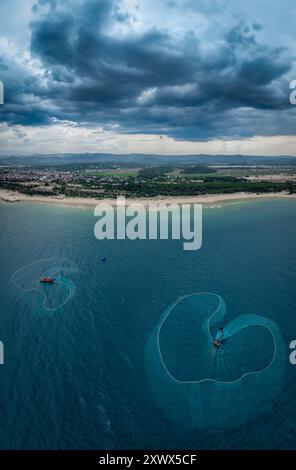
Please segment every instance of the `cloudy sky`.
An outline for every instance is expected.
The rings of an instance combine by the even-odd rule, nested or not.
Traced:
[[[206,153],[265,155],[296,155],[296,107],[290,104],[290,82],[296,79],[296,0],[38,0],[0,0],[0,78],[5,88],[5,104],[0,107],[0,154],[86,152],[183,154]]]

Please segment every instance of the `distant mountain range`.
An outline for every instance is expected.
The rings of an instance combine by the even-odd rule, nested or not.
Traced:
[[[4,155],[0,156],[0,165],[33,167],[48,166],[71,166],[87,164],[88,165],[104,164],[109,163],[113,165],[121,164],[125,166],[135,166],[184,165],[204,164],[209,165],[279,165],[283,166],[288,165],[296,165],[296,158],[292,156],[280,156],[272,157],[235,155],[237,156],[217,155],[213,156],[207,155],[164,155],[142,154],[117,154],[97,153],[95,154],[86,153],[82,154],[62,154],[40,155],[23,156],[13,155]]]

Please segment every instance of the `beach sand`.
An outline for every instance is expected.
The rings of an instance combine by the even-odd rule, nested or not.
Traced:
[[[296,198],[296,194],[289,194],[288,192],[272,193],[265,193],[261,194],[240,192],[239,193],[223,194],[214,194],[191,196],[171,196],[167,197],[163,196],[142,198],[126,198],[126,204],[132,203],[147,206],[152,203],[177,204],[192,204],[197,203],[209,205],[219,203],[252,199],[289,198]],[[2,189],[0,189],[0,201],[9,203],[24,202],[46,203],[64,206],[95,206],[101,203],[116,205],[117,201],[116,199],[97,199],[91,198],[69,197],[37,196],[32,196]]]

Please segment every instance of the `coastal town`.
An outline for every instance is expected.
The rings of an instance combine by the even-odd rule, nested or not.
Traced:
[[[97,198],[115,198],[120,195],[128,197],[181,196],[191,196],[209,194],[228,194],[240,192],[255,193],[276,193],[284,191],[295,194],[296,182],[296,167],[248,166],[186,165],[154,166],[141,165],[137,167],[132,165],[129,167],[119,164],[89,165],[73,165],[25,167],[21,166],[0,166],[0,188],[6,190],[33,196],[53,196],[63,198],[72,197]]]

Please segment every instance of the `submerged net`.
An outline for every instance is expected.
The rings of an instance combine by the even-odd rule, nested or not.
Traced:
[[[47,259],[43,259],[25,266],[16,271],[11,277],[11,281],[19,288],[24,291],[36,291],[43,295],[44,300],[42,305],[45,310],[53,311],[58,309],[65,305],[75,294],[76,288],[73,277],[78,271],[78,266],[72,260],[55,258],[49,258]],[[46,277],[53,278],[55,283],[51,284],[43,284],[39,280]]]
[[[274,404],[283,382],[285,371],[286,358],[284,342],[277,326],[269,319],[259,315],[241,315],[226,325],[222,324],[226,313],[226,305],[222,298],[217,295],[209,293],[198,293],[180,298],[164,312],[149,338],[146,351],[146,367],[153,394],[163,412],[173,421],[177,422],[178,426],[211,427],[222,427],[227,428],[238,426],[246,420],[260,412],[269,411]],[[214,347],[213,342],[218,339],[218,347]],[[223,332],[219,329],[223,325]]]

